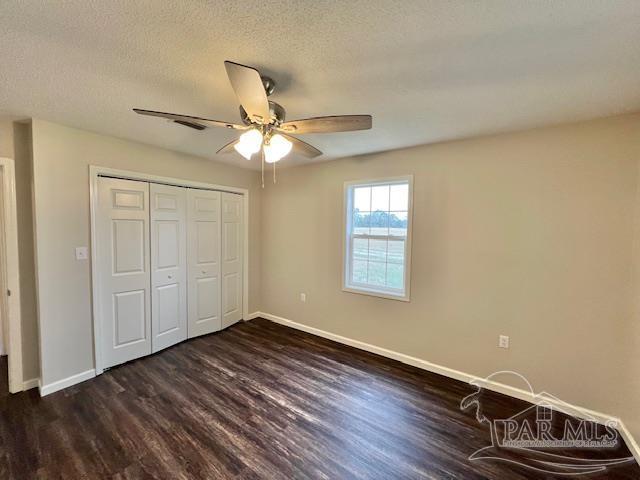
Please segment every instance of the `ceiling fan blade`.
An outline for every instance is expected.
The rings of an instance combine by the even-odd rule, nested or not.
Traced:
[[[232,87],[240,103],[251,119],[258,123],[268,124],[271,120],[269,104],[264,86],[259,73],[256,69],[229,61],[225,61],[225,67]]]
[[[328,116],[297,120],[286,122],[280,125],[279,129],[284,132],[301,134],[312,133],[326,133],[365,130],[372,128],[372,115],[343,115],[341,116]]]
[[[292,143],[292,150],[293,152],[304,156],[310,158],[314,158],[323,154],[321,151],[309,144],[295,137],[282,133],[281,133],[284,137]]]
[[[186,126],[200,130],[202,130],[208,127],[222,127],[240,130],[247,130],[249,127],[242,125],[203,118],[199,117],[175,114],[134,108],[133,111],[139,114],[149,116],[153,116],[167,119]]]
[[[175,123],[197,130],[201,131],[206,129],[206,127],[202,125],[196,123],[183,121],[184,120],[174,120],[174,124]]]
[[[238,143],[239,139],[234,139],[234,140],[225,145],[216,152],[216,154],[224,154],[231,153],[235,151],[234,146]]]

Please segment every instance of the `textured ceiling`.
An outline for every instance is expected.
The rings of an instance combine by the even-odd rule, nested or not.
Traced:
[[[130,109],[136,107],[238,121],[237,102],[225,76],[224,59],[255,66],[279,83],[272,99],[285,106],[289,120],[319,115],[371,113],[374,117],[373,131],[301,136],[326,153],[313,162],[344,156],[640,110],[640,0],[391,1],[387,0],[341,1],[223,1],[105,0],[29,1],[3,0],[0,4],[0,112],[30,116],[228,162],[245,167],[258,167],[258,160],[248,162],[237,155],[217,156],[213,153],[237,134],[223,129],[199,132],[158,119],[136,116]],[[305,161],[292,156],[282,161],[283,166]]]

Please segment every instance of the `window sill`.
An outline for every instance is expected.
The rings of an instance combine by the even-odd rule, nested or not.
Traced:
[[[397,295],[392,293],[373,290],[366,289],[362,288],[356,288],[347,286],[343,286],[342,291],[349,293],[359,294],[364,295],[405,302],[410,302],[410,297],[408,293],[404,295]]]

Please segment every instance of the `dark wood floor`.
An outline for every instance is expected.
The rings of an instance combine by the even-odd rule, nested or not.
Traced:
[[[474,391],[474,387],[263,320],[257,319],[219,333],[188,341],[158,354],[115,368],[95,379],[40,399],[36,389],[16,395],[0,395],[0,479],[259,479],[514,479],[555,478],[505,462],[467,460],[472,452],[490,444],[489,428],[477,422],[473,410],[462,412],[459,407],[461,399]],[[503,417],[527,408],[526,403],[495,394],[485,394],[484,409],[487,416]],[[640,469],[636,463],[628,463],[588,479],[639,479]],[[625,446],[613,451],[601,452],[600,457],[630,456]],[[6,362],[0,388],[6,392]]]

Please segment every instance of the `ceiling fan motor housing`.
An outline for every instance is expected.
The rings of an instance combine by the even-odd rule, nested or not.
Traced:
[[[262,76],[259,78],[261,78],[265,91],[266,95],[269,96],[274,92],[276,84],[274,80],[270,77],[266,76]]]
[[[280,125],[285,122],[286,114],[284,107],[277,103],[269,100],[270,120],[270,124],[276,125]],[[245,125],[249,126],[253,124],[247,113],[241,105],[239,108],[242,121]]]

